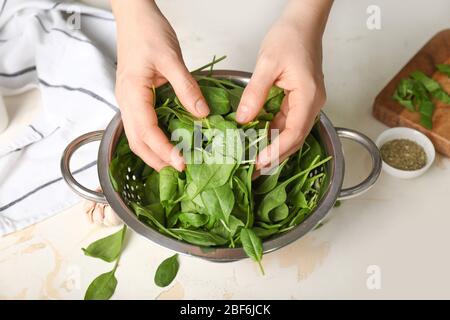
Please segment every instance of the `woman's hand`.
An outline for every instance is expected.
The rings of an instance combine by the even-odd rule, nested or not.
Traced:
[[[163,167],[170,165],[180,171],[184,169],[184,159],[169,141],[165,135],[158,126],[157,116],[153,108],[154,104],[153,87],[157,87],[168,81],[172,84],[176,94],[187,110],[197,117],[204,117],[208,115],[209,109],[196,82],[184,65],[180,48],[175,32],[157,7],[153,0],[135,0],[131,1],[111,0],[112,5],[117,25],[117,46],[118,60],[116,84],[116,95],[121,111],[125,131],[128,138],[131,150],[149,165],[159,171]]]
[[[306,0],[300,1],[292,0],[282,17],[277,21],[266,36],[261,47],[253,75],[243,94],[237,113],[237,121],[241,123],[247,123],[256,117],[263,105],[270,89],[274,85],[284,89],[286,94],[280,111],[272,122],[271,128],[280,130],[279,136],[274,139],[271,144],[258,154],[256,168],[259,169],[271,166],[283,160],[300,148],[305,138],[311,129],[315,119],[325,102],[326,96],[322,68],[322,36],[328,14],[331,7],[332,1],[328,0]]]

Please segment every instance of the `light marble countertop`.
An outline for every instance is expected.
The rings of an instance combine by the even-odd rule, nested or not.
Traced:
[[[161,260],[169,256],[171,252],[131,232],[117,272],[118,286],[113,298],[124,299],[182,298],[191,299],[244,299],[375,298],[450,298],[450,256],[448,248],[450,241],[450,211],[448,203],[450,192],[450,161],[439,155],[429,172],[415,180],[400,180],[382,173],[378,182],[370,191],[335,208],[324,226],[290,245],[264,257],[266,276],[261,276],[255,264],[248,260],[224,264],[219,264],[183,256],[179,273],[173,284],[164,290],[153,284],[154,273]],[[371,116],[371,108],[374,97],[388,81],[429,38],[439,31],[449,27],[450,2],[446,0],[420,1],[359,0],[336,0],[324,40],[324,59],[328,99],[325,111],[335,125],[357,129],[374,139],[386,128]],[[106,263],[84,256],[80,248],[116,230],[92,225],[84,218],[81,203],[72,208],[25,230],[0,238],[0,299],[80,299],[93,278],[112,267]],[[259,44],[266,30],[279,13],[284,1],[248,1],[174,0],[158,2],[178,33],[187,63],[191,67],[203,64],[215,54],[227,54],[229,58],[220,67],[252,71]],[[5,99],[11,119],[9,130],[0,136],[0,143],[12,136],[42,107],[38,91]],[[370,167],[369,157],[358,147],[345,142],[346,166],[346,186],[362,179]],[[371,31],[366,28],[367,6],[375,4],[381,8],[382,29]],[[367,285],[371,265],[380,271],[380,289],[371,289]],[[105,1],[89,1],[106,7]]]

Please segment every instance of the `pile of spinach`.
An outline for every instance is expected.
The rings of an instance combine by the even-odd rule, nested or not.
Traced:
[[[401,79],[398,86],[394,92],[393,99],[410,111],[420,113],[420,124],[427,129],[432,129],[432,116],[435,109],[435,104],[433,103],[433,99],[439,100],[446,104],[450,104],[450,95],[445,91],[444,91],[439,83],[420,71],[414,71],[406,78]],[[450,65],[446,64],[440,64],[436,66],[438,71],[450,77]]]
[[[155,89],[155,108],[160,126],[169,138],[176,129],[183,128],[188,135],[182,137],[183,148],[190,150],[190,157],[203,156],[204,162],[187,163],[185,172],[179,172],[171,167],[165,167],[159,173],[147,165],[130,150],[126,136],[122,136],[117,145],[109,170],[114,189],[121,195],[125,202],[142,222],[168,236],[194,245],[206,247],[243,247],[248,256],[260,264],[263,250],[262,241],[292,229],[301,223],[316,207],[327,180],[327,175],[324,164],[330,159],[312,133],[308,136],[302,148],[275,168],[271,175],[263,175],[253,181],[255,157],[242,161],[243,155],[249,151],[240,135],[236,134],[237,143],[234,148],[227,148],[226,143],[211,132],[242,129],[255,129],[256,134],[250,144],[259,151],[258,142],[268,138],[269,124],[279,110],[284,96],[284,91],[276,86],[271,89],[263,108],[255,120],[245,125],[238,124],[235,120],[235,115],[244,87],[230,80],[201,74],[196,71],[212,68],[221,58],[193,72],[203,94],[210,108],[210,115],[204,119],[195,119],[182,105],[169,84]],[[196,121],[200,121],[199,129],[203,137],[201,149],[194,147]],[[214,151],[221,153],[227,161],[219,164],[207,160]]]

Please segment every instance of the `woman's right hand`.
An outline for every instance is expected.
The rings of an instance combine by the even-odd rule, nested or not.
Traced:
[[[154,98],[152,88],[160,86],[168,81],[172,85],[177,96],[185,108],[195,116],[201,118],[208,115],[209,109],[197,83],[187,69],[184,63],[176,34],[153,0],[135,0],[131,1],[111,0],[113,11],[116,18],[117,36],[117,57],[118,61],[116,79],[116,97],[119,104],[126,134],[132,151],[141,158],[150,166],[157,170],[169,165],[182,172],[185,166],[183,158],[158,126],[158,121],[154,108]]]

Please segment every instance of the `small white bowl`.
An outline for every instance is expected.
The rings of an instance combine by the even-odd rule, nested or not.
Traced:
[[[422,168],[418,170],[414,170],[410,171],[397,169],[389,165],[384,161],[382,166],[384,171],[393,176],[404,179],[408,179],[415,178],[421,175],[427,171],[430,167],[434,161],[435,157],[435,150],[433,145],[429,138],[420,132],[416,130],[410,128],[402,127],[396,127],[384,131],[376,140],[376,144],[379,149],[387,142],[396,139],[407,139],[413,141],[422,146],[425,152],[427,157],[427,161],[426,165]]]

